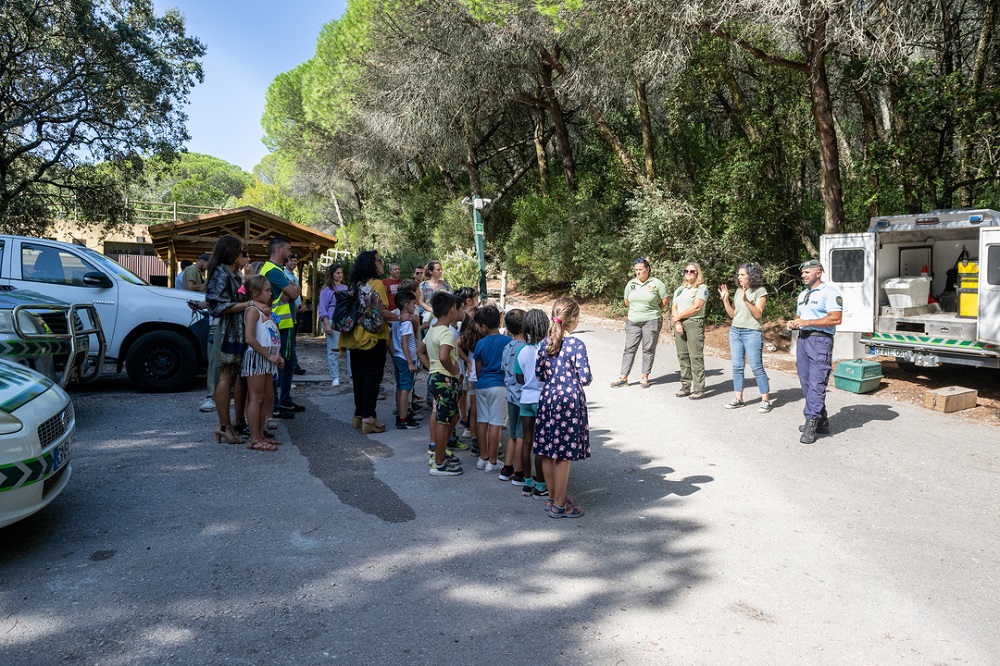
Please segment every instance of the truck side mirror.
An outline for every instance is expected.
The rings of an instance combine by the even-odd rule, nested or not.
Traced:
[[[89,287],[110,288],[113,286],[113,282],[104,273],[97,271],[92,271],[84,274],[82,280],[84,285]]]

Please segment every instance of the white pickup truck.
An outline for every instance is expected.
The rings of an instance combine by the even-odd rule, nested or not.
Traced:
[[[201,300],[203,295],[195,292],[152,286],[104,255],[84,246],[42,239],[5,235],[0,235],[0,284],[33,291],[70,304],[93,304],[98,311],[106,342],[106,361],[116,364],[119,371],[124,367],[130,379],[140,390],[152,392],[173,392],[189,387],[206,358],[208,322],[188,306],[187,300]]]

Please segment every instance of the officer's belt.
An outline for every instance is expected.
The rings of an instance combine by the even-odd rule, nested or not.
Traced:
[[[825,331],[806,329],[801,329],[800,332],[800,337],[804,338],[808,337],[812,335],[818,335],[830,338],[834,338],[834,335]]]

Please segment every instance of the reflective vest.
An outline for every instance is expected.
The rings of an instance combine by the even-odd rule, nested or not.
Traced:
[[[278,329],[290,329],[294,327],[294,321],[291,306],[291,302],[287,300],[281,302],[284,292],[278,292],[272,303],[272,313],[278,318]],[[262,266],[260,274],[266,276],[270,270],[275,269],[284,272],[281,267],[269,261]]]

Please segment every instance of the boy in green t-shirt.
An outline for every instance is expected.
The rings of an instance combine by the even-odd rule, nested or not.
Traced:
[[[430,305],[437,320],[418,347],[417,354],[423,366],[429,370],[429,389],[434,401],[435,418],[431,420],[431,435],[434,442],[434,463],[430,469],[430,475],[453,476],[464,473],[455,456],[448,456],[446,447],[458,419],[459,372],[458,361],[457,334],[451,326],[464,318],[464,304],[461,299],[447,291],[439,291],[432,296]]]

